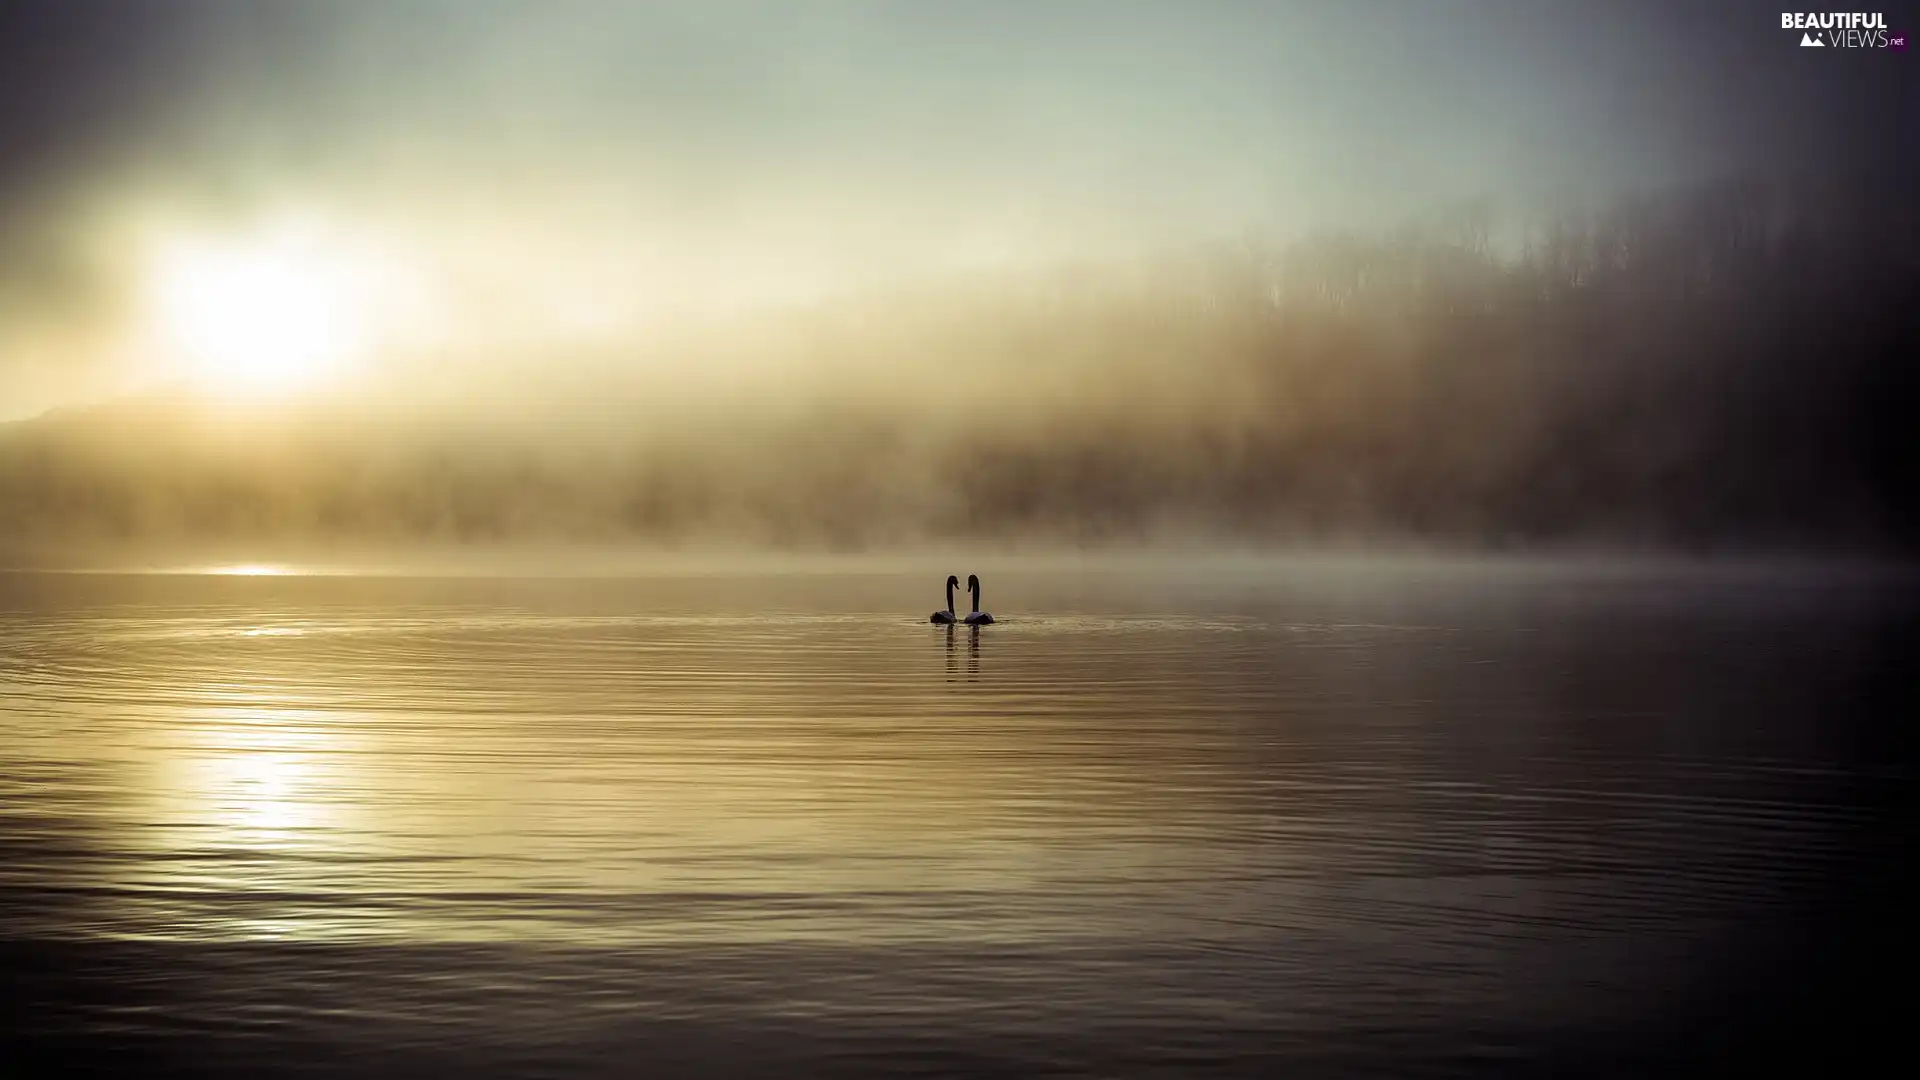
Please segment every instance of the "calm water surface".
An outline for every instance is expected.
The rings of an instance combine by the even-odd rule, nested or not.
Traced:
[[[1890,808],[1911,782],[1897,716],[1913,699],[1890,673],[1912,611],[1907,581],[1863,572],[1586,566],[1306,563],[1007,569],[985,577],[1000,624],[980,631],[926,626],[946,571],[860,573],[654,574],[610,581],[0,573],[0,973],[9,976],[9,1041],[61,1061],[151,1072],[598,1075],[1389,1073],[1606,1070],[1755,1046],[1857,1051],[1878,1020],[1840,971],[1878,940],[1894,845]]]

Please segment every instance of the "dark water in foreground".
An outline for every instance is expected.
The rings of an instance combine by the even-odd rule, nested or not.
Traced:
[[[919,573],[660,576],[609,581],[0,574],[0,1020],[13,1061],[141,1072],[600,1075],[1556,1073],[1620,1070],[1745,1053],[1804,1053],[1827,1066],[1862,1057],[1895,1008],[1846,975],[1848,965],[1893,949],[1894,805],[1911,783],[1902,728],[1913,699],[1894,669],[1911,609],[1905,582],[1840,572],[1279,563],[1258,567],[1002,571],[987,578],[1001,624],[976,633],[925,626],[947,566]]]

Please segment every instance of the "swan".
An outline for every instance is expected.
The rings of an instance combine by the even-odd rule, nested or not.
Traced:
[[[936,610],[930,617],[930,622],[936,624],[954,624],[957,620],[954,610],[954,593],[960,583],[955,575],[949,575],[946,584],[946,606],[944,610]]]
[[[995,621],[991,614],[980,610],[979,599],[981,588],[977,575],[970,574],[968,580],[968,591],[972,599],[972,611],[964,618],[964,622],[970,625],[981,625],[990,624]]]

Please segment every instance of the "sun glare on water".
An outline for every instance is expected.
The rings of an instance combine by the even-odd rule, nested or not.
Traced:
[[[247,242],[179,245],[165,252],[153,272],[154,315],[167,350],[205,389],[220,393],[248,395],[279,395],[303,389],[340,372],[366,348],[368,327],[352,269],[294,237],[273,237]]]

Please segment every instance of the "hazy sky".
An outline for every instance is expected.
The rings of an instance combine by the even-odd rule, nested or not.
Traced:
[[[158,266],[240,264],[277,243],[350,285],[381,334],[454,349],[485,339],[557,340],[681,310],[759,304],[975,266],[1118,254],[1241,234],[1381,223],[1466,198],[1518,206],[1736,171],[1911,165],[1916,111],[1912,52],[1799,49],[1771,4],[1099,2],[507,3],[400,0],[392,3],[10,3],[0,10],[0,240],[0,418],[116,391],[136,372],[165,369],[166,341],[141,327]],[[1908,12],[1888,11],[1890,26],[1920,25]]]

